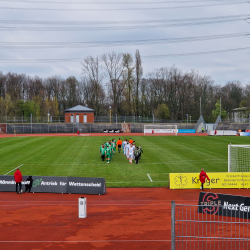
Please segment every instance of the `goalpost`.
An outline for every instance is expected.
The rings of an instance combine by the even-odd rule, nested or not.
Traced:
[[[144,125],[144,136],[147,135],[173,135],[177,136],[178,131],[177,129],[177,125]]]
[[[250,145],[234,145],[230,144],[229,146],[228,144],[228,172],[250,172]]]

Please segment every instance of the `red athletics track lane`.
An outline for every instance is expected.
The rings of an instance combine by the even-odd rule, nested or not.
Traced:
[[[178,204],[198,204],[198,199],[200,190],[170,190],[167,188],[107,188],[107,194],[103,195],[55,194],[41,193],[17,194],[14,192],[0,192],[0,249],[3,250],[37,250],[46,249],[51,250],[64,249],[77,250],[82,249],[87,250],[91,249],[114,250],[163,249],[171,249],[171,201],[174,200]],[[83,219],[78,219],[78,198],[82,196],[87,197],[87,218]],[[207,191],[212,192],[248,196],[249,190],[230,189],[218,189]]]

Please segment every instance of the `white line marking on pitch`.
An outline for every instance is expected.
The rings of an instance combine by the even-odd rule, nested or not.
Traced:
[[[153,182],[149,174],[147,174],[149,179],[150,179],[151,182]]]
[[[15,170],[17,169],[15,168],[13,169],[7,173],[3,175],[6,175]],[[19,166],[17,167],[19,168],[24,165],[22,164]]]

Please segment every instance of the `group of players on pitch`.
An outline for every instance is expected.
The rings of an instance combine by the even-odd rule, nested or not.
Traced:
[[[119,154],[121,151],[121,149],[123,149],[123,153],[127,158],[128,159],[130,164],[132,164],[132,161],[135,160],[135,163],[138,164],[141,157],[141,155],[143,152],[142,147],[140,146],[136,146],[135,141],[133,141],[131,137],[129,141],[126,139],[123,140],[125,141],[121,141],[120,139],[116,142],[115,138],[110,141],[111,140],[107,140],[107,142],[102,144],[100,147],[100,152],[102,160],[103,161],[105,161],[105,157],[106,159],[108,164],[109,164],[116,151],[116,146],[118,149]]]

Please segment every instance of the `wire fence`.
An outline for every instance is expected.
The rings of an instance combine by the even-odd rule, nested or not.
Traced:
[[[223,206],[188,205],[178,205],[173,201],[171,204],[171,249],[174,250],[196,250],[204,249],[209,250],[223,249],[228,250],[246,250],[250,249],[250,240],[249,236],[250,230],[250,223],[249,221],[250,217],[248,214],[242,218],[241,217],[242,212],[239,205],[237,212],[236,206],[230,210],[223,209]],[[206,212],[208,208],[210,213]]]
[[[110,116],[95,116],[94,119],[94,123],[147,123],[153,123],[151,124],[158,123],[181,123],[190,124],[195,123],[198,121],[196,120],[174,120],[158,119],[154,117],[131,116],[119,116],[114,115]],[[0,116],[0,123],[64,123],[65,121],[65,117],[63,116],[51,116],[53,115],[45,116],[38,116],[30,115],[28,116]]]

